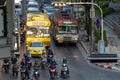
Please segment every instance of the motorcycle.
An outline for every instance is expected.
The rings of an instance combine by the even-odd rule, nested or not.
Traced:
[[[31,59],[27,62],[28,68],[28,70],[30,70],[32,66],[32,60]]]
[[[21,79],[24,80],[26,79],[26,68],[24,67],[22,68],[21,68],[20,72],[21,70]]]
[[[3,64],[5,72],[9,72],[10,64],[9,62],[4,63],[6,62],[3,63]]]
[[[35,68],[34,73],[33,75],[36,80],[39,80],[40,75],[39,70],[38,68]]]
[[[15,64],[14,66],[13,64],[12,71],[13,76],[16,76],[14,75],[18,76],[18,68]]]
[[[41,64],[41,69],[44,70],[47,66],[47,65],[46,61],[42,61]]]
[[[20,41],[22,43],[24,43],[25,39],[25,38],[21,36]]]
[[[49,64],[53,57],[53,55],[48,55],[47,60],[48,65]]]
[[[50,74],[51,80],[55,79],[55,78],[57,74],[56,68],[55,67],[51,67],[53,68],[50,68]]]
[[[61,76],[62,78],[66,78],[69,77],[69,73],[68,66],[65,64],[62,65]]]

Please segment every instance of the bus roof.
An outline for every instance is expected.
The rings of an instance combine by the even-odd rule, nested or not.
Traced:
[[[28,13],[27,16],[27,21],[38,21],[45,20],[49,20],[49,18],[47,14],[43,13]]]
[[[59,12],[54,13],[53,17],[53,21],[56,22],[61,20],[64,21],[77,21],[73,15],[71,13],[64,11],[60,12],[62,11],[57,11]]]
[[[43,13],[28,13],[27,15],[27,19],[26,26],[37,26],[35,27],[39,26],[43,26],[50,27],[51,23],[47,14]]]

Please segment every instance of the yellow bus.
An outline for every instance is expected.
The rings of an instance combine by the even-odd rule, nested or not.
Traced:
[[[44,42],[45,46],[50,46],[51,39],[50,36],[50,29],[51,23],[47,14],[43,13],[28,13],[27,15],[26,30],[26,47],[30,42],[35,41],[39,41]]]

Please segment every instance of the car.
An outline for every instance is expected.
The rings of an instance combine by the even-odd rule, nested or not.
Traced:
[[[15,12],[17,15],[21,15],[22,13],[22,4],[20,3],[15,3]]]
[[[41,55],[46,54],[46,50],[45,45],[43,42],[39,41],[34,41],[30,42],[30,43],[27,48],[27,49],[32,56],[42,57],[41,56]]]
[[[39,13],[40,12],[39,8],[28,7],[30,8],[27,9],[27,13]]]
[[[30,0],[27,2],[38,2],[35,0]]]
[[[40,9],[39,8],[39,4],[36,2],[28,2],[27,7],[27,8],[31,7]]]
[[[51,5],[49,4],[45,4],[42,6],[42,10],[41,8],[42,12],[43,12],[48,9],[53,8],[55,8]]]
[[[51,17],[54,13],[58,11],[56,8],[51,8],[47,9],[43,12],[47,14],[48,14],[49,17]]]
[[[72,7],[68,5],[64,6],[63,5],[62,10],[65,11],[72,12]]]

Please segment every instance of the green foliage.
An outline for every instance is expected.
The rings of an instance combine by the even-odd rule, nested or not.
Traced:
[[[83,10],[81,13],[81,16],[84,16],[85,14],[85,12]]]
[[[105,46],[107,46],[107,35],[105,29],[103,32],[103,38],[105,42]]]
[[[109,3],[109,1],[98,1],[98,3],[97,4],[102,8],[108,7]]]
[[[113,8],[109,8],[107,7],[103,9],[103,14],[106,15],[110,14],[114,12],[114,9]]]
[[[94,27],[94,33],[95,43],[98,43],[99,40],[101,40],[101,32],[100,28]],[[105,42],[105,46],[107,46],[107,37],[105,29],[103,32],[103,38]]]
[[[113,13],[115,11],[113,10],[115,9],[111,8],[108,7],[110,0],[99,0],[101,1],[96,1],[97,4],[102,8],[103,14],[103,15],[107,15]],[[95,8],[95,14],[98,16],[101,14],[99,9],[96,7]]]
[[[104,7],[106,8],[102,8],[103,14],[103,15],[107,15],[113,13],[114,11],[114,9],[112,8]],[[95,9],[95,15],[98,16],[101,14],[99,9]]]
[[[101,39],[100,34],[100,29],[99,29],[95,27],[94,28],[94,33],[95,43],[96,43]]]

